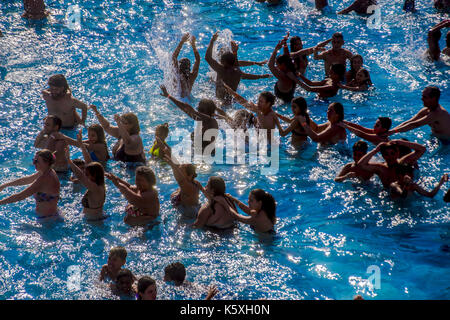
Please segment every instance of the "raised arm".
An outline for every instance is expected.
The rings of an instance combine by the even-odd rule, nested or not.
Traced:
[[[92,162],[92,159],[88,150],[87,149],[86,145],[83,143],[82,138],[82,130],[80,130],[77,135],[77,145],[81,150],[86,164],[88,164]]]
[[[450,20],[445,20],[439,23],[429,30],[427,40],[429,48],[429,54],[432,60],[436,61],[439,60],[441,51],[439,45],[440,33],[440,29],[447,27],[450,27]]]
[[[185,33],[182,37],[179,43],[174,51],[172,55],[172,62],[174,66],[178,69],[178,57],[181,50],[184,44],[189,38],[189,33]]]
[[[443,184],[448,181],[448,175],[446,174],[444,174],[437,185],[435,187],[432,191],[428,191],[416,184],[414,184],[414,190],[420,194],[427,197],[433,198],[437,193],[440,189]]]
[[[406,155],[400,159],[399,160],[400,163],[405,163],[413,165],[426,151],[426,147],[420,144],[414,142],[397,139],[398,140],[393,140],[391,141],[396,143],[396,144],[405,146],[413,150],[412,152]]]
[[[200,63],[200,55],[196,47],[196,37],[193,35],[191,35],[190,41],[192,49],[193,49],[195,60],[193,68],[191,74],[190,79],[191,85],[192,87],[198,75]]]
[[[114,137],[119,139],[120,138],[120,134],[119,129],[120,128],[111,126],[109,122],[102,116],[95,105],[90,105],[90,109],[94,112],[100,124],[107,133]]]
[[[351,124],[353,125],[348,125],[347,122],[343,122],[342,126],[352,132],[357,136],[370,142],[376,145],[381,142],[382,138],[373,133],[369,133],[365,130],[371,130],[366,128],[365,128],[362,130],[360,130],[359,125]],[[356,126],[351,126],[354,125]]]
[[[32,183],[42,174],[39,172],[37,172],[31,175],[16,179],[6,183],[0,185],[0,192],[4,189],[11,186],[18,186],[27,185]]]
[[[18,193],[12,195],[8,197],[1,200],[0,201],[0,205],[6,204],[13,203],[23,200],[29,197],[35,193],[39,191],[39,187],[42,183],[43,182],[41,176],[38,176],[31,185],[22,191]]]
[[[215,60],[214,59],[212,56],[212,52],[215,40],[216,41],[217,40],[219,32],[216,32],[212,37],[209,44],[206,52],[205,59],[207,62],[211,67],[211,68],[217,72],[219,72],[223,71],[223,68],[221,64]]]
[[[268,66],[273,75],[278,79],[286,77],[285,76],[283,72],[281,72],[277,67],[276,69],[275,62],[278,51],[282,48],[283,44],[283,40],[279,42],[278,43],[274,49],[268,63]]]
[[[355,9],[358,5],[360,1],[361,0],[355,0],[351,5],[344,9],[336,13],[339,14],[347,14],[354,10],[355,10]]]
[[[94,182],[87,178],[87,177],[84,173],[78,166],[74,164],[70,158],[70,151],[68,146],[66,146],[65,151],[65,156],[68,163],[72,171],[82,184],[89,190],[93,192],[97,192],[99,190],[99,186]]]
[[[350,171],[351,167],[351,163],[349,163],[344,166],[339,174],[335,177],[334,181],[337,182],[342,182],[350,178],[354,178],[356,176],[354,172]]]
[[[431,116],[427,115],[423,117],[415,120],[406,122],[389,131],[389,133],[396,133],[409,131],[418,127],[429,124],[431,121]]]
[[[251,74],[243,72],[241,74],[241,78],[244,79],[255,80],[260,79],[269,78],[272,76],[269,74],[265,74],[259,75]]]
[[[241,96],[232,89],[227,85],[224,83],[222,83],[227,92],[240,104],[251,111],[255,112],[259,112],[259,111],[256,105],[250,102],[243,97]]]
[[[384,142],[379,144],[375,147],[375,148],[362,157],[358,162],[357,165],[361,167],[362,169],[367,170],[372,169],[372,166],[369,162],[375,154],[379,152],[382,145],[387,144]]]

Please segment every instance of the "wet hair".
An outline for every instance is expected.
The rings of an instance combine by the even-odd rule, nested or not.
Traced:
[[[335,102],[330,104],[330,106],[333,106],[333,108],[335,112],[339,117],[339,121],[345,120],[344,119],[344,109],[342,104],[338,102]]]
[[[181,167],[182,168],[184,169],[188,176],[193,175],[193,178],[197,178],[196,169],[195,165],[191,164],[182,164]]]
[[[197,109],[200,112],[208,115],[211,116],[213,115],[216,109],[216,105],[214,101],[210,99],[208,99],[202,98],[199,102]]]
[[[236,129],[244,129],[244,131],[246,131],[248,126],[254,125],[253,120],[253,114],[244,109],[240,109],[234,114],[233,119],[233,128]]]
[[[156,178],[155,174],[152,169],[146,166],[140,166],[136,168],[136,173],[135,171],[136,176],[139,175],[145,178],[150,185],[151,186],[155,186],[156,184]]]
[[[116,276],[117,282],[118,282],[120,278],[127,277],[131,279],[133,279],[133,275],[131,271],[128,269],[121,269],[118,273],[117,278]]]
[[[89,176],[90,174],[93,178],[94,176],[94,181],[97,185],[102,186],[104,186],[104,170],[102,165],[98,162],[91,162],[85,166],[85,171],[89,172]]]
[[[340,38],[344,39],[343,34],[341,32],[337,32],[333,34],[332,37],[333,38]]]
[[[179,69],[182,74],[186,76],[189,76],[191,64],[190,60],[187,58],[183,58],[179,60]]]
[[[340,64],[335,63],[331,65],[330,70],[337,75],[338,75],[341,80],[342,80],[344,75],[345,75],[345,65],[341,64]]]
[[[276,63],[279,65],[284,65],[287,67],[288,71],[295,73],[295,66],[290,56],[284,55],[279,55],[276,59]]]
[[[49,164],[49,166],[53,165],[54,164],[56,160],[55,156],[50,150],[46,149],[43,149],[36,152],[35,157],[41,157],[44,161],[45,162]]]
[[[68,83],[64,75],[62,74],[57,74],[52,76],[51,76],[48,81],[48,85],[56,87],[63,88],[67,91],[70,90]]]
[[[182,263],[178,262],[174,262],[176,263],[172,263],[165,267],[164,271],[167,276],[172,280],[170,281],[174,281],[176,285],[179,285],[183,283],[185,279],[186,275],[186,271],[185,267]]]
[[[61,128],[62,124],[62,120],[58,117],[54,115],[49,115],[44,119],[50,119],[52,120],[53,126],[57,126],[58,128],[58,132]]]
[[[208,181],[208,183],[213,191],[213,196],[223,196],[225,193],[226,188],[224,180],[220,177],[216,176],[211,176]]]
[[[307,108],[307,104],[306,99],[305,99],[302,97],[297,97],[292,99],[291,104],[292,106],[293,104],[297,105],[300,110],[300,115],[304,116],[306,119],[306,121],[309,125],[310,121],[309,114],[308,115]]]
[[[97,136],[97,143],[104,143],[106,146],[106,142],[104,130],[102,126],[98,124],[94,124],[88,127],[88,131],[91,130],[95,132]]]
[[[361,59],[362,63],[364,62],[363,58],[360,54],[357,54],[353,55],[350,59],[350,71],[357,73],[355,72],[358,70],[354,70],[353,65],[353,63],[354,59],[359,58]]]
[[[268,217],[274,225],[276,222],[276,202],[273,196],[267,192],[261,189],[255,189],[250,192],[250,193],[257,201],[261,201],[262,202],[261,209],[265,211]]]
[[[224,53],[223,53],[220,58],[220,61],[222,65],[234,66],[237,65],[236,57],[232,52],[228,51]]]
[[[155,135],[157,134],[165,138],[163,140],[168,137],[169,131],[169,127],[168,123],[163,123],[165,124],[159,125],[157,126],[155,130]]]
[[[260,96],[264,97],[264,98],[270,105],[270,107],[271,105],[272,107],[275,102],[275,97],[271,92],[267,91],[264,91],[260,93]]]
[[[370,75],[367,69],[363,68],[362,68],[357,72],[362,72],[366,78],[365,83],[365,84],[370,85],[372,84],[370,77]]]
[[[444,201],[446,202],[450,202],[450,188],[445,195],[444,197]]]
[[[387,132],[391,127],[392,123],[392,122],[390,118],[388,117],[379,117],[378,119],[380,122],[382,128],[386,129]]]
[[[427,90],[429,94],[430,97],[435,98],[433,97],[437,98],[438,101],[441,93],[439,88],[435,86],[429,86],[425,88],[424,91]]]
[[[292,47],[295,42],[298,41],[301,43],[302,42],[300,37],[298,36],[294,36],[290,39],[290,43],[291,49],[292,51]]]
[[[130,135],[139,134],[140,130],[140,127],[138,117],[133,113],[126,113],[122,115],[122,118],[132,125],[132,126],[129,133]]]
[[[72,162],[78,167],[86,166],[85,165],[85,161],[82,159],[76,158],[78,159],[73,159]]]
[[[400,151],[399,148],[399,146],[391,141],[386,144],[384,144],[380,147],[380,151],[382,155],[386,153],[389,150]]]
[[[156,281],[152,278],[148,276],[142,276],[138,281],[137,286],[138,296],[138,300],[140,300],[143,298],[139,295],[145,293],[148,287],[153,286],[151,285],[156,285]]]
[[[125,248],[121,246],[116,246],[118,247],[113,247],[109,252],[109,257],[113,257],[114,256],[118,257],[123,260],[126,260],[127,254],[127,252]]]
[[[352,148],[353,152],[357,151],[365,153],[367,153],[368,147],[368,145],[365,141],[361,140],[360,140],[355,143],[354,144]]]

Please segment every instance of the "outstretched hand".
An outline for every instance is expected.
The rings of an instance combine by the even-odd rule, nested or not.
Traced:
[[[219,31],[215,32],[217,33],[213,33],[215,34],[213,35],[211,40],[214,41],[216,41],[219,35]]]
[[[232,51],[235,54],[237,54],[239,47],[240,46],[236,43],[238,42],[232,41],[230,43]]]
[[[164,86],[166,85],[161,85],[160,88],[162,92],[159,94],[164,97],[168,97],[169,95],[169,94],[166,87]]]
[[[190,43],[192,47],[195,47],[196,43],[196,37],[193,35],[191,35],[190,38]]]
[[[94,105],[90,105],[89,107],[92,111],[93,109],[93,112],[97,114],[98,112],[99,114],[99,112],[96,106]]]
[[[188,33],[184,33],[186,34],[183,34],[181,41],[184,42],[188,41],[190,34]]]
[[[211,300],[218,292],[218,288],[213,285],[211,285],[208,291],[207,298],[206,296],[205,300]]]

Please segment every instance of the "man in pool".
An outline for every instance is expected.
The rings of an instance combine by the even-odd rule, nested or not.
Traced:
[[[272,77],[270,74],[256,75],[245,73],[241,71],[236,61],[236,56],[231,52],[225,52],[220,59],[220,63],[213,58],[212,54],[214,43],[218,39],[219,32],[216,32],[212,37],[206,52],[205,59],[213,70],[217,72],[216,87],[216,97],[222,101],[224,105],[230,105],[232,100],[230,95],[226,91],[222,85],[222,81],[230,87],[236,92],[241,79],[252,79],[252,80]]]
[[[65,76],[61,74],[57,74],[50,77],[48,81],[49,88],[42,91],[43,98],[45,100],[49,115],[54,115],[61,119],[63,128],[72,128],[80,123],[84,125],[87,115],[87,105],[73,97]],[[82,109],[82,116],[81,120],[75,109]]]
[[[360,159],[367,154],[368,146],[365,141],[360,140],[353,145],[353,158],[354,162],[349,163],[344,166],[341,171],[334,180],[336,182],[342,182],[350,178],[358,178],[364,181],[368,181],[372,177],[374,173],[370,171],[365,170],[357,164]]]
[[[430,126],[433,134],[442,142],[446,144],[450,144],[450,114],[439,103],[440,93],[441,93],[439,88],[434,86],[429,86],[424,89],[422,93],[422,99],[424,106],[415,116],[399,125],[387,133],[392,134],[400,132],[404,132],[426,125]]]
[[[441,37],[441,29],[450,27],[450,19],[441,22],[437,24],[432,28],[429,30],[427,38],[428,46],[429,47],[426,53],[427,58],[431,59],[432,61],[436,61],[440,60],[441,50],[440,51],[439,41]]]
[[[332,48],[321,53],[318,54],[319,50],[314,50],[314,60],[324,60],[325,64],[325,72],[328,77],[329,74],[329,70],[332,64],[342,64],[346,68],[346,62],[353,56],[352,52],[341,47],[344,45],[344,39],[342,33],[337,32],[333,34],[331,44],[332,42]]]
[[[33,20],[37,20],[42,19],[46,17],[51,13],[45,9],[45,5],[44,0],[23,0],[24,6],[24,12],[22,16],[24,18],[32,19]]]
[[[367,9],[372,5],[377,5],[377,1],[375,0],[355,0],[351,5],[344,9],[338,12],[337,14],[347,14],[353,11],[354,11],[359,14],[368,14]]]

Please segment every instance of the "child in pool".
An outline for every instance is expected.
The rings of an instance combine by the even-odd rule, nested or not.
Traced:
[[[364,181],[368,181],[373,176],[373,172],[367,171],[363,169],[357,165],[358,161],[367,153],[368,147],[367,142],[360,140],[353,145],[353,158],[354,162],[349,163],[345,165],[333,181],[338,182],[342,182],[350,178],[358,178]]]
[[[356,75],[355,79],[350,82],[346,85],[345,85],[341,83],[338,84],[339,88],[352,91],[367,91],[372,82],[371,81],[369,72],[366,69],[362,68],[356,73]]]
[[[106,162],[109,158],[108,150],[105,138],[105,134],[103,129],[101,125],[97,124],[94,124],[88,127],[88,140],[81,141],[85,146],[89,152],[90,157],[92,161],[100,162],[102,163]],[[78,147],[82,148],[81,147],[80,141],[78,141]]]
[[[196,40],[195,36],[188,33],[183,35],[181,40],[174,52],[172,56],[172,61],[180,81],[181,91],[181,98],[189,97],[191,93],[193,85],[198,75],[199,68],[200,64],[200,56],[198,51],[196,47]],[[189,37],[194,54],[195,58],[195,62],[191,73],[191,61],[187,58],[183,58],[178,61],[178,57],[182,47],[184,43],[188,41]]]
[[[156,281],[152,278],[147,276],[143,276],[138,280],[137,287],[137,294],[136,296],[137,300],[156,300],[157,296],[157,288]]]
[[[301,74],[299,76],[302,81],[297,80],[299,85],[305,90],[310,92],[314,92],[318,93],[319,98],[327,98],[334,97],[338,92],[341,86],[341,80],[345,73],[345,66],[341,64],[332,64],[330,70],[329,75],[330,76],[321,81],[311,81]]]
[[[345,72],[346,64],[347,60],[353,56],[352,52],[341,47],[344,45],[344,39],[342,33],[338,32],[333,34],[331,44],[332,42],[332,48],[322,53],[318,54],[319,50],[318,48],[314,50],[314,60],[324,60],[325,73],[328,77],[329,75],[331,65],[336,64],[340,64],[344,66],[344,74]]]
[[[171,154],[171,150],[169,146],[165,143],[166,138],[167,139],[169,132],[169,128],[168,123],[163,123],[165,124],[159,125],[157,126],[155,130],[155,141],[149,151],[149,154],[153,157],[151,158],[157,157],[161,159],[165,157],[166,151],[169,155]]]
[[[349,84],[354,80],[356,79],[356,75],[358,71],[362,68],[363,68],[363,63],[364,61],[362,56],[358,54],[354,54],[350,59],[350,70],[345,73],[345,80],[347,84]],[[368,76],[369,80],[368,84],[371,85],[373,84],[371,83],[370,75]]]
[[[130,270],[126,269],[121,269],[118,273],[116,279],[117,279],[115,283],[110,284],[111,289],[112,293],[118,296],[122,299],[130,300],[134,300],[136,297],[136,292],[134,288],[133,289],[133,284],[136,278],[135,277]]]
[[[390,118],[386,117],[379,117],[375,123],[373,129],[366,128],[357,124],[343,120],[341,125],[352,132],[359,137],[364,139],[376,145],[382,142],[389,142],[389,137],[388,132],[391,127],[392,122]]]
[[[103,265],[101,271],[99,280],[104,281],[108,279],[112,280],[113,282],[117,281],[117,276],[119,272],[126,263],[127,252],[124,247],[119,246],[117,247],[113,247],[110,251],[108,257],[107,264]]]

